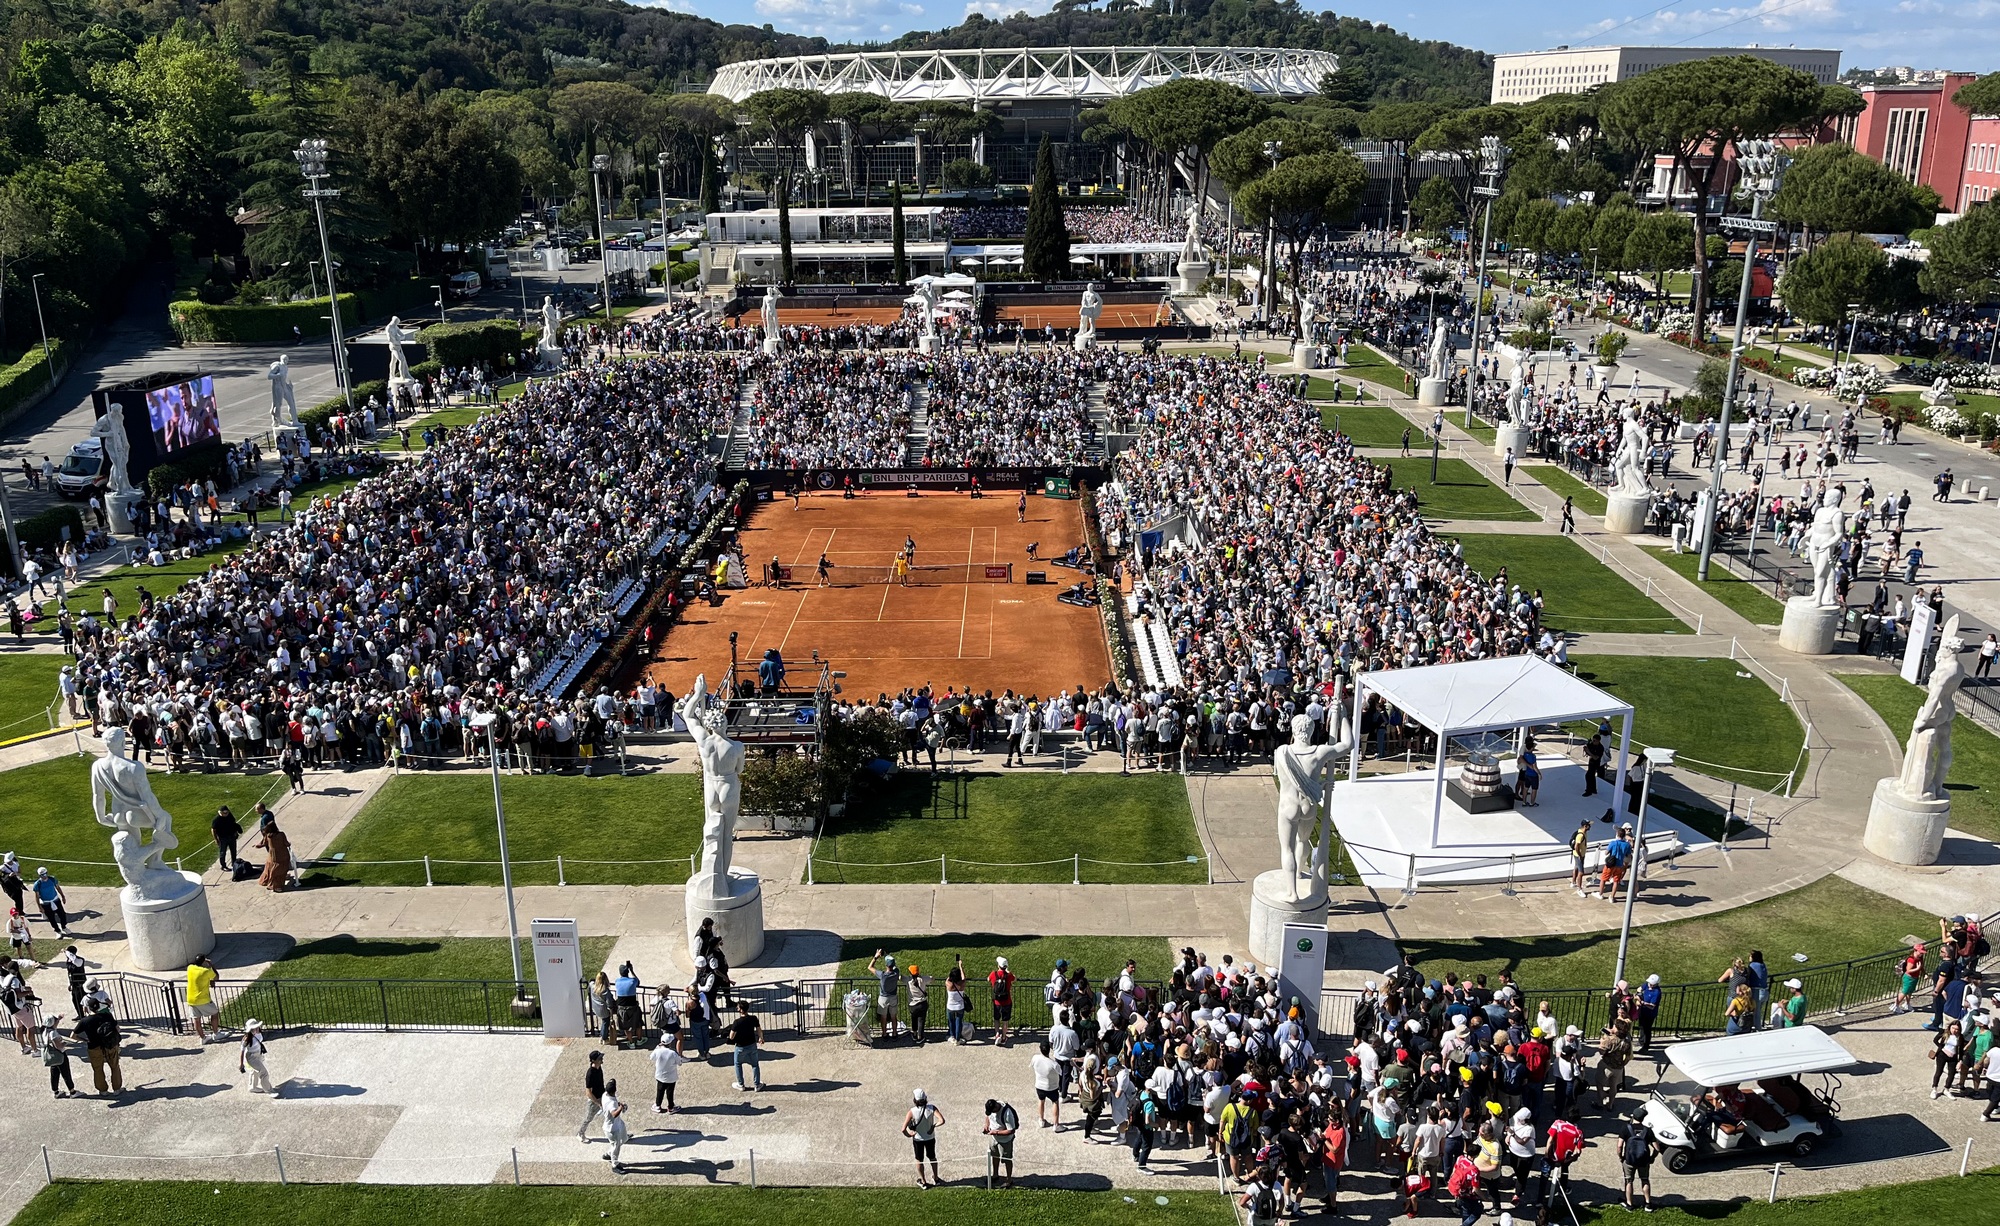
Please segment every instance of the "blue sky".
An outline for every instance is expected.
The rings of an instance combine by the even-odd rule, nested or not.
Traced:
[[[1356,0],[1331,7],[1344,14],[1384,23],[1418,37],[1443,39],[1495,52],[1602,41],[1730,46],[1749,42],[1839,48],[1844,67],[1902,64],[1984,72],[2000,69],[2000,0],[1757,0],[1753,3],[1723,4],[1693,0],[1662,6],[1662,0],[1609,1],[1547,0],[1531,6],[1414,0]],[[651,0],[719,20],[760,24],[842,40],[888,38],[909,30],[952,26],[974,11],[997,17],[1017,11],[1046,11],[1052,0]]]

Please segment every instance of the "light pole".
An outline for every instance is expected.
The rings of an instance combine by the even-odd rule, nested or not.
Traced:
[[[520,953],[517,916],[508,855],[506,829],[495,729],[497,715],[492,712],[481,712],[473,716],[469,726],[486,732],[489,748],[489,756],[503,885],[506,897],[510,952],[517,999],[523,997],[525,983]]]
[[[1474,195],[1485,199],[1487,203],[1474,288],[1470,352],[1467,378],[1465,427],[1470,429],[1475,399],[1474,389],[1480,377],[1479,356],[1487,259],[1494,202],[1500,193],[1499,181],[1504,172],[1510,150],[1495,136],[1486,136],[1481,141],[1482,169],[1486,182],[1473,188]]]
[[[609,251],[606,220],[602,196],[602,176],[610,170],[610,157],[606,154],[598,154],[593,157],[591,170],[600,252],[604,315],[608,333],[613,319],[609,275]]]
[[[44,356],[49,378],[49,389],[53,390],[56,380],[51,347],[48,337],[42,305],[39,295],[39,280],[47,274],[37,272],[31,278],[31,283]],[[11,523],[9,531],[11,536]]]
[[[669,306],[673,301],[673,293],[668,238],[669,226],[666,187],[666,175],[671,155],[663,151],[657,155],[656,160],[659,188],[659,202],[661,230],[662,278]]]
[[[313,201],[322,248],[322,263],[328,272],[329,317],[336,378],[347,406],[352,407],[352,391],[342,339],[342,328],[336,284],[324,209],[324,200],[338,198],[340,190],[322,186],[327,174],[328,143],[323,139],[307,139],[301,141],[293,154],[308,185],[303,196]]]
[[[1791,158],[1771,140],[1738,140],[1735,147],[1744,185],[1752,198],[1749,218],[1724,217],[1721,222],[1724,229],[1743,230],[1748,236],[1740,282],[1734,333],[1721,405],[1718,442],[1712,462],[1708,501],[1699,526],[1701,541],[1697,580],[1708,581],[1714,543],[1715,527],[1729,448],[1729,430],[1745,344],[1745,329],[1759,235],[1776,233],[1776,222],[1761,219],[1762,206],[1778,189]]]
[[[446,287],[443,283],[434,286],[439,294],[434,304],[439,309],[441,325],[448,324],[446,301]]]
[[[1275,250],[1276,246],[1275,227],[1267,217],[1264,227],[1265,233],[1264,273],[1264,280],[1268,286],[1268,293],[1260,293],[1260,302],[1267,329],[1275,318],[1278,285],[1275,267]],[[1269,159],[1274,172],[1282,158],[1282,140],[1273,140],[1264,142],[1263,153]]]
[[[1856,303],[1848,303],[1847,308],[1850,319],[1850,334],[1848,340],[1846,361],[1851,363],[1854,359],[1854,351],[1857,338],[1859,317],[1864,304]],[[1837,365],[1841,362],[1840,356],[1836,347],[1835,359]]]
[[[1645,751],[1648,767],[1642,780],[1632,850],[1628,858],[1626,896],[1613,981],[1613,985],[1625,978],[1628,946],[1634,912],[1639,866],[1643,861],[1643,853],[1646,813],[1652,779],[1657,771],[1672,766],[1676,753],[1674,749],[1652,748]]]

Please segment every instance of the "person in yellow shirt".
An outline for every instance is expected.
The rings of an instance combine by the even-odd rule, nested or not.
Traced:
[[[205,1044],[220,1039],[219,1007],[213,1001],[213,986],[219,976],[209,956],[201,954],[187,967],[186,999],[198,1040]]]

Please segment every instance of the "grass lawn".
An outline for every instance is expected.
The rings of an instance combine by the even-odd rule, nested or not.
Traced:
[[[1382,397],[1379,391],[1372,396],[1359,380],[1341,378],[1341,394],[1343,403],[1380,401]],[[1315,376],[1308,376],[1306,397],[1313,400],[1324,401],[1332,400],[1335,390],[1334,380]]]
[[[1950,826],[1988,840],[2000,840],[2000,739],[1966,715],[1959,714],[1953,722],[1951,745],[1953,758],[1946,782],[1951,801]],[[1911,726],[1925,696],[1925,688],[1909,684],[1896,675],[1845,674],[1838,677],[1882,717],[1901,744],[1906,746]]]
[[[948,855],[951,882],[1067,883],[1073,880],[1071,854],[1082,855],[1081,880],[1102,883],[1203,883],[1207,878],[1182,779],[1172,774],[940,773],[935,788],[929,772],[907,771],[895,777],[884,795],[855,801],[844,817],[828,821],[814,849],[813,880],[822,883],[931,882],[939,880],[938,856]]]
[[[1774,372],[1781,377],[1789,379],[1800,369],[1813,370],[1825,369],[1823,363],[1801,360],[1789,354],[1781,356],[1769,348],[1755,347],[1747,350],[1745,357],[1757,358],[1772,365]]]
[[[1961,415],[1970,422],[1977,413],[2000,414],[2000,395],[1960,391],[1956,391]],[[1898,391],[1887,394],[1884,398],[1893,406],[1914,410],[1920,413],[1927,407],[1922,399],[1922,393],[1915,391]]]
[[[1763,584],[1746,579],[1726,569],[1718,558],[1712,559],[1709,581],[1701,583],[1695,579],[1699,566],[1699,554],[1695,552],[1675,553],[1671,548],[1646,546],[1647,550],[1671,569],[1697,584],[1702,591],[1754,623],[1762,625],[1777,625],[1783,620],[1784,606]]]
[[[556,884],[558,855],[564,858],[564,879],[573,884],[680,883],[688,877],[688,854],[698,845],[701,825],[700,776],[689,774],[652,774],[590,779],[556,776],[502,776],[512,874],[515,884]],[[433,856],[432,879],[435,884],[500,884],[499,852],[490,776],[481,770],[441,774],[405,773],[389,781],[345,828],[328,852],[345,853],[349,861],[417,861],[404,864],[345,864],[329,871],[343,884],[424,885],[424,855]],[[649,861],[645,863],[593,863],[589,861]],[[489,863],[449,864],[438,861],[484,861]]]
[[[1347,363],[1339,368],[1340,373],[1354,379],[1364,380],[1403,395],[1413,394],[1413,385],[1406,382],[1406,372],[1401,366],[1368,345],[1350,342]]]
[[[251,984],[226,997],[223,1022],[235,1027],[254,1015],[277,1027],[355,1023],[508,1027],[538,1025],[537,1019],[515,1017],[507,1005],[512,993],[506,986],[513,976],[507,938],[431,938],[363,939],[343,935],[299,943]],[[616,939],[610,936],[583,937],[583,973],[592,975],[603,966]],[[534,954],[529,940],[521,940],[522,971],[532,982]]]
[[[1739,675],[1738,665],[1729,660],[1590,655],[1572,657],[1581,678],[1632,704],[1635,709],[1633,737],[1635,745],[1661,745],[1675,748],[1686,769],[1763,790],[1779,784],[1784,773],[1795,768],[1804,734],[1797,717],[1760,678]]]
[[[904,967],[914,962],[941,983],[955,955],[963,957],[968,977],[982,979],[995,968],[995,956],[1005,956],[1021,985],[1046,983],[1057,959],[1067,959],[1071,969],[1084,968],[1097,983],[1121,970],[1128,958],[1138,962],[1138,978],[1164,983],[1179,960],[1166,937],[1088,936],[1039,937],[977,933],[928,936],[852,937],[843,939],[839,978],[866,978],[866,966],[876,949],[883,949]],[[1017,988],[1017,995],[1040,996],[1040,992]]]
[[[397,428],[381,431],[383,451],[404,451],[400,430],[407,427],[410,432],[410,445],[408,450],[420,452],[425,449],[422,437],[424,429],[441,426],[453,429],[470,424],[495,406],[489,404],[452,406],[399,424]],[[513,386],[517,395],[526,388],[524,382]],[[502,388],[502,400],[511,398]]]
[[[1929,913],[1832,875],[1788,894],[1718,914],[1633,928],[1627,969],[1633,984],[1656,972],[1667,985],[1712,981],[1737,957],[1761,948],[1777,982],[1795,969],[1837,963],[1897,948],[1905,935],[1935,934],[1937,920]],[[1462,975],[1512,970],[1528,994],[1564,989],[1608,988],[1616,966],[1618,908],[1604,904],[1604,929],[1584,933],[1514,939],[1485,937],[1451,940],[1402,942],[1429,978],[1443,978],[1447,968]],[[1807,963],[1795,962],[1795,953],[1807,954]]]
[[[58,675],[62,666],[70,662],[70,657],[61,654],[23,652],[0,656],[0,742],[46,731],[48,726],[44,714],[50,703],[56,700]],[[59,719],[67,720],[67,711],[59,712]]]
[[[1535,521],[1538,517],[1463,460],[1442,459],[1438,462],[1437,483],[1430,483],[1430,459],[1427,455],[1377,461],[1392,471],[1394,484],[1399,487],[1415,487],[1423,514],[1431,518],[1509,521]]]
[[[1497,427],[1474,417],[1469,425],[1465,423],[1463,409],[1454,414],[1447,413],[1448,420],[1479,441],[1485,448],[1490,449],[1493,445],[1497,436]]]
[[[1577,508],[1592,516],[1603,517],[1608,506],[1604,492],[1578,478],[1562,467],[1551,464],[1524,465],[1522,471],[1556,494],[1572,498]]]
[[[1409,431],[1413,448],[1427,448],[1424,430],[1388,407],[1363,407],[1350,402],[1339,403],[1322,400],[1319,404],[1322,421],[1326,428],[1339,430],[1349,435],[1357,447],[1389,448],[1400,446],[1405,430]]]
[[[1457,537],[1470,564],[1489,578],[1504,566],[1510,583],[1519,583],[1524,589],[1541,589],[1545,596],[1545,623],[1557,629],[1602,633],[1682,633],[1687,629],[1676,617],[1567,537],[1558,536],[1469,533]]]
[[[5,849],[16,851],[28,874],[44,862],[65,885],[118,885],[123,881],[111,861],[110,831],[94,821],[89,795],[90,760],[72,755],[0,772],[0,813],[5,813]],[[149,781],[159,802],[177,819],[178,854],[190,871],[204,870],[214,862],[207,826],[217,807],[227,803],[245,826],[256,800],[275,797],[282,789],[283,777],[274,773],[247,775],[237,772],[173,775],[164,770],[164,754],[155,755],[161,767],[149,772]]]
[[[60,1182],[43,1190],[14,1218],[18,1226],[206,1226],[378,1226],[386,1222],[449,1221],[455,1226],[569,1226],[587,1221],[620,1224],[671,1222],[678,1226],[793,1226],[801,1219],[896,1222],[897,1226],[959,1226],[975,1217],[997,1216],[1011,1226],[1123,1226],[1137,1220],[1133,1197],[1116,1191],[988,1190],[974,1186],[933,1189],[886,1188],[442,1186],[430,1185],[232,1183],[221,1196],[214,1181],[150,1181]],[[1236,1219],[1230,1202],[1208,1190],[1147,1193],[1143,1214],[1155,1226],[1232,1226]],[[978,1161],[952,1173],[969,1181],[978,1173]],[[631,1159],[644,1172],[646,1158]]]

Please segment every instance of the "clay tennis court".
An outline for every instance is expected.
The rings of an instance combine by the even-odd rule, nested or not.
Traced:
[[[778,311],[780,326],[807,326],[830,327],[864,325],[886,325],[896,323],[905,314],[899,306],[791,307],[781,306]],[[761,318],[754,306],[732,320],[737,326],[761,328]]]
[[[1074,330],[1080,325],[1080,309],[1075,303],[1058,306],[1027,306],[1004,308],[997,314],[997,324],[1004,329],[1015,325],[1035,329],[1051,326],[1059,330]],[[1107,304],[1102,307],[1097,323],[1098,328],[1149,328],[1174,323],[1174,318],[1170,309],[1160,303],[1130,304]]]
[[[1017,491],[996,491],[977,501],[962,493],[866,494],[848,501],[837,494],[806,495],[795,509],[785,496],[757,508],[741,533],[742,553],[754,586],[724,592],[721,606],[693,605],[661,644],[648,671],[655,681],[679,695],[704,671],[714,686],[729,671],[731,631],[738,633],[737,658],[753,667],[767,648],[778,647],[787,663],[789,685],[810,685],[814,650],[845,673],[844,695],[858,701],[924,684],[1048,694],[1060,689],[1101,686],[1111,675],[1099,610],[1062,604],[1056,596],[1082,576],[1075,570],[1026,561],[1026,545],[1038,541],[1045,559],[1084,542],[1080,502],[1029,495],[1027,523],[1016,523]],[[818,587],[814,573],[823,552],[839,578],[841,567],[887,568],[908,536],[916,539],[918,568],[910,587],[887,583]],[[1013,563],[1013,582],[934,581],[921,567],[948,564],[982,575],[987,565]],[[792,584],[773,588],[758,582],[773,556],[795,568]],[[1047,570],[1050,585],[1026,585],[1027,569]]]

